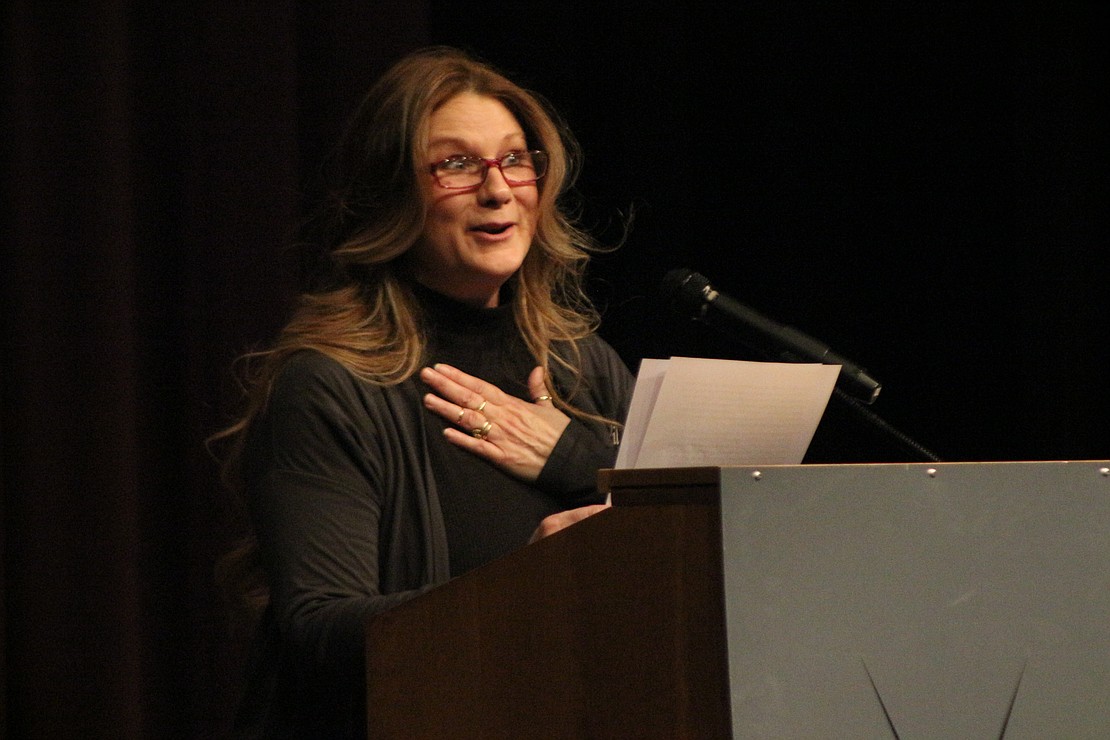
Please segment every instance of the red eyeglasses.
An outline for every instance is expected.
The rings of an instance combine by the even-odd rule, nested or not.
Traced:
[[[484,181],[490,168],[497,167],[508,184],[512,186],[532,184],[544,176],[548,162],[547,154],[540,150],[509,152],[499,159],[489,159],[481,157],[452,157],[430,165],[430,171],[439,186],[446,189],[465,189],[480,186]]]

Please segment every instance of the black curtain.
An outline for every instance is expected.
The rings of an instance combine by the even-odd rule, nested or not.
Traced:
[[[204,439],[229,421],[237,392],[231,377],[232,358],[269,337],[281,321],[298,276],[290,245],[327,144],[371,80],[401,53],[426,42],[426,7],[401,1],[373,3],[9,3],[3,13],[4,204],[2,290],[3,620],[4,726],[12,737],[191,737],[220,735],[234,705],[242,646],[234,640],[212,578],[212,566],[235,532]]]
[[[1104,243],[1106,14],[1099,2],[1019,2],[987,7],[751,2],[724,9],[677,5],[633,12],[601,2],[524,4],[502,18],[449,2],[204,4],[100,3],[81,8],[16,0],[2,10],[3,209],[0,275],[0,499],[2,514],[0,649],[4,733],[13,737],[219,736],[234,704],[243,646],[229,634],[211,567],[236,532],[203,440],[229,420],[236,397],[230,362],[280,326],[299,277],[292,242],[305,208],[319,193],[318,169],[343,120],[371,80],[394,58],[426,42],[454,43],[483,55],[555,102],[583,142],[587,160],[576,193],[584,223],[608,242],[618,241],[630,207],[637,216],[620,250],[596,260],[589,285],[605,312],[603,331],[634,369],[641,357],[686,354],[745,356],[745,351],[671,313],[654,293],[665,270],[688,266],[763,312],[817,336],[873,372],[886,386],[874,410],[949,460],[1106,458],[1110,439]],[[847,422],[819,431],[833,461],[898,459],[900,454]]]

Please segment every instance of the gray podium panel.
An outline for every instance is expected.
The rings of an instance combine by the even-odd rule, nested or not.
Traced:
[[[721,469],[721,514],[732,717],[735,737],[956,738],[1110,738],[1110,475],[1104,462],[1018,463],[737,467]]]

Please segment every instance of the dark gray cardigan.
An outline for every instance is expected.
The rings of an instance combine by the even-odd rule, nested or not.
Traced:
[[[252,516],[271,589],[271,604],[263,619],[238,722],[241,737],[358,737],[364,734],[364,629],[368,618],[449,579],[447,540],[427,450],[422,396],[427,389],[415,378],[388,388],[360,381],[335,361],[308,350],[291,358],[276,380],[268,406],[251,427],[244,455],[244,477]],[[571,420],[535,485],[572,506],[592,502],[597,468],[612,466],[616,452],[615,436],[608,426]],[[634,382],[626,366],[607,344],[596,336],[580,341],[584,383],[571,401],[580,409],[623,422]]]

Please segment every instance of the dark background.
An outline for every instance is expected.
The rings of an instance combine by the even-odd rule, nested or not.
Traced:
[[[873,411],[947,460],[1077,459],[1110,457],[1105,237],[1107,17],[1101,2],[917,3],[742,2],[713,11],[696,4],[550,3],[505,9],[456,2],[92,3],[82,9],[24,0],[2,10],[3,210],[0,270],[0,500],[3,512],[0,619],[3,733],[15,737],[219,736],[234,704],[240,652],[211,581],[212,564],[236,531],[202,440],[229,420],[236,396],[230,361],[277,330],[297,283],[298,259],[290,247],[305,208],[319,193],[318,169],[343,120],[373,79],[398,56],[425,43],[453,43],[482,55],[555,103],[583,144],[587,161],[576,191],[584,221],[604,242],[617,243],[629,210],[637,214],[620,250],[596,259],[589,286],[604,311],[603,332],[634,369],[643,356],[749,357],[746,350],[672,312],[655,294],[666,270],[687,266],[747,305],[810,334],[870,370],[885,386]],[[843,462],[912,459],[832,407],[815,440],[814,458]]]

